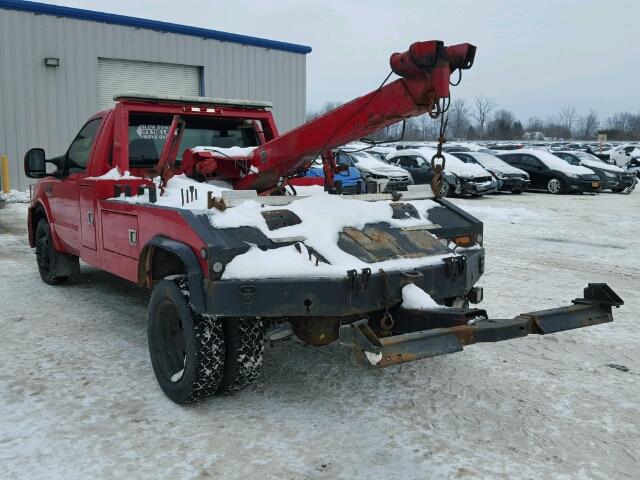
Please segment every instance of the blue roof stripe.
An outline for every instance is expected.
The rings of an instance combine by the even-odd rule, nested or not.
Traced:
[[[311,52],[311,47],[307,46],[249,36],[214,30],[140,18],[81,9],[21,0],[0,0],[0,8],[24,11],[42,14],[46,14],[69,18],[101,22],[112,24],[156,30],[217,40],[302,54],[307,54]]]

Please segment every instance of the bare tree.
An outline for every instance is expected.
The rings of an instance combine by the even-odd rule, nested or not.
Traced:
[[[542,132],[544,129],[544,121],[537,117],[530,117],[527,122],[526,129],[529,132]]]
[[[469,111],[466,106],[466,102],[461,99],[457,99],[452,102],[448,113],[449,119],[449,128],[451,133],[450,136],[454,138],[462,138],[466,136],[470,123],[468,116],[469,116]]]
[[[630,131],[633,123],[633,114],[626,112],[618,112],[612,116],[607,119],[607,124],[610,129],[618,130],[624,132]]]
[[[420,129],[420,138],[423,140],[437,140],[439,133],[440,121],[435,119],[431,118],[429,114],[424,114],[414,118]]]
[[[491,120],[488,122],[487,127],[488,134],[495,139],[506,140],[510,139],[521,138],[524,130],[522,124],[514,117],[513,113],[504,109],[496,111],[496,112]]]
[[[491,112],[495,109],[497,105],[494,99],[490,97],[484,96],[479,96],[475,98],[475,111],[471,114],[474,119],[478,122],[478,129],[481,137],[484,132],[485,125],[488,119]]]
[[[575,125],[578,119],[578,115],[576,110],[574,106],[566,106],[559,112],[558,117],[558,124],[566,130],[570,136],[574,130]]]
[[[596,112],[592,109],[585,115],[579,119],[578,123],[579,133],[582,138],[587,139],[592,138],[595,134],[597,130],[599,125],[599,121]]]
[[[312,111],[308,111],[306,116],[306,120],[308,121],[324,114],[342,105],[342,102],[332,101],[326,101],[318,110]]]

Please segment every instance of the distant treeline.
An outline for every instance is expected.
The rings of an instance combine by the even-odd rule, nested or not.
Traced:
[[[461,99],[453,100],[447,113],[448,117],[447,138],[463,140],[500,139],[541,139],[545,138],[594,140],[598,133],[606,133],[608,140],[640,140],[640,113],[620,112],[602,120],[593,109],[581,116],[575,107],[570,105],[562,108],[557,113],[545,119],[530,117],[525,124],[507,109],[501,108],[492,97],[476,97],[472,103]],[[438,136],[440,121],[431,119],[428,114],[406,120],[403,139],[408,140],[436,140]],[[378,140],[395,140],[402,134],[402,124],[396,124],[380,130],[372,138]],[[326,102],[319,110],[311,112],[307,116],[308,120],[340,106],[340,102]]]

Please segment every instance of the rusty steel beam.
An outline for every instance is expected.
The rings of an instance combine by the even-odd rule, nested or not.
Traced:
[[[462,351],[463,347],[474,343],[495,342],[523,337],[532,334],[547,334],[595,325],[612,321],[612,307],[618,307],[624,303],[607,284],[590,284],[585,290],[585,297],[573,300],[573,305],[522,314],[510,319],[490,319],[480,316],[468,320],[466,324],[459,324],[461,318],[465,318],[458,309],[451,314],[453,326],[431,328],[380,338],[369,326],[368,320],[362,320],[340,327],[340,343],[353,347],[355,356],[360,358],[360,362],[367,360],[378,368],[429,357]],[[407,310],[397,309],[396,314],[396,321],[401,325],[405,314],[415,326],[416,317],[422,316],[425,326],[433,325],[433,314],[443,316],[444,310],[429,311]]]

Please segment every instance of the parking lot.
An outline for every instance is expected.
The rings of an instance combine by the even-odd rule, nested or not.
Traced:
[[[640,467],[638,419],[640,415],[639,301],[640,267],[638,228],[639,192],[628,195],[488,195],[481,198],[452,200],[485,222],[486,273],[480,283],[485,289],[484,306],[493,317],[510,317],[526,311],[566,304],[580,294],[588,282],[607,282],[626,302],[614,315],[614,323],[554,335],[467,347],[465,352],[378,370],[353,367],[349,353],[336,344],[318,349],[289,340],[266,348],[264,373],[257,383],[234,396],[217,397],[194,406],[180,407],[161,394],[150,365],[145,326],[149,293],[106,273],[84,265],[82,279],[57,288],[42,283],[25,236],[26,204],[11,203],[0,206],[0,278],[4,288],[0,303],[1,351],[0,355],[0,459],[4,478],[358,478],[391,477],[399,479],[476,478],[636,478]]]

